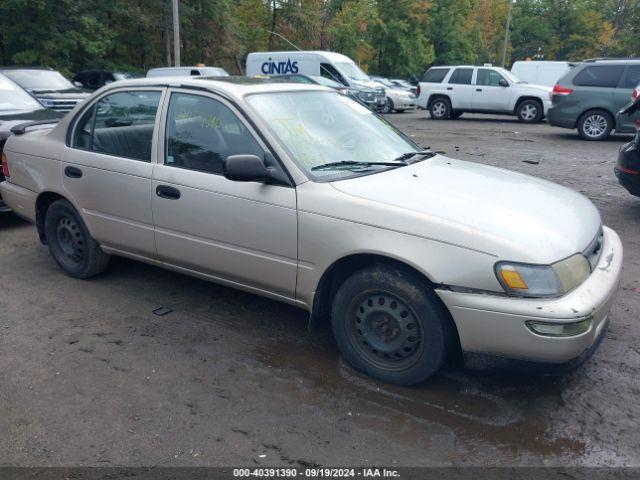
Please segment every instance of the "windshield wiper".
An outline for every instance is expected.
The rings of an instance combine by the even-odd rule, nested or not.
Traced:
[[[406,166],[407,164],[401,161],[387,162],[378,162],[356,161],[339,161],[335,162],[332,162],[315,166],[310,169],[313,171],[326,170],[339,169],[343,168],[346,169],[350,169],[362,167],[379,166],[386,166],[397,167]]]
[[[402,162],[408,165],[415,162],[409,162],[407,161],[416,156],[420,156],[430,158],[436,155],[436,153],[428,150],[423,150],[425,151],[421,151],[407,152],[402,154],[393,160],[397,162]]]

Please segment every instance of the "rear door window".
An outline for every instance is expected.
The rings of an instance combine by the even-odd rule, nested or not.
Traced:
[[[472,80],[473,72],[473,68],[456,68],[450,78],[449,83],[452,84],[470,85]]]
[[[576,75],[573,80],[573,84],[577,86],[597,87],[612,88],[616,87],[625,67],[624,65],[593,65],[585,68]]]
[[[81,116],[75,127],[72,146],[78,148],[115,156],[150,162],[153,133],[156,115],[161,94],[159,91],[131,91],[113,93],[102,98]]]
[[[632,89],[639,85],[640,85],[640,64],[635,65],[629,65],[625,74],[624,78],[621,83],[620,88],[628,89]]]
[[[442,82],[446,76],[450,69],[446,68],[431,68],[423,75],[422,82],[431,83],[442,83]]]

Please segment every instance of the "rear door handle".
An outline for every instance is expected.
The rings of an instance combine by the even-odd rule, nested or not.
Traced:
[[[70,178],[81,178],[83,174],[82,170],[76,167],[71,166],[67,166],[64,171],[65,175]]]
[[[447,90],[453,90],[453,87],[447,87]]]
[[[476,92],[482,92],[482,89],[476,89]]]
[[[180,198],[181,192],[176,188],[164,185],[158,185],[156,189],[156,193],[159,197],[172,200],[176,200]]]

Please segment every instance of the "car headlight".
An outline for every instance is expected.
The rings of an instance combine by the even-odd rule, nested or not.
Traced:
[[[568,258],[550,265],[535,265],[510,262],[498,262],[495,267],[496,276],[507,294],[516,296],[531,297],[545,297],[562,296],[580,285],[590,274],[591,270],[587,258],[581,254],[576,254]]]

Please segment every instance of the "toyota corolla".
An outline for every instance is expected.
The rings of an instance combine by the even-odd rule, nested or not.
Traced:
[[[330,320],[340,351],[352,366],[376,378],[400,384],[419,384],[437,371],[449,357],[462,355],[468,364],[507,363],[521,369],[555,370],[576,365],[588,357],[604,336],[624,261],[618,234],[603,225],[595,205],[578,193],[550,182],[496,168],[446,157],[423,149],[384,120],[353,100],[320,86],[265,83],[258,79],[155,78],[119,82],[100,89],[53,128],[32,130],[27,124],[16,128],[6,145],[2,164],[7,181],[0,184],[1,196],[16,213],[36,223],[38,235],[64,273],[83,280],[104,271],[112,255],[124,256],[287,302],[307,310],[312,320]]]

